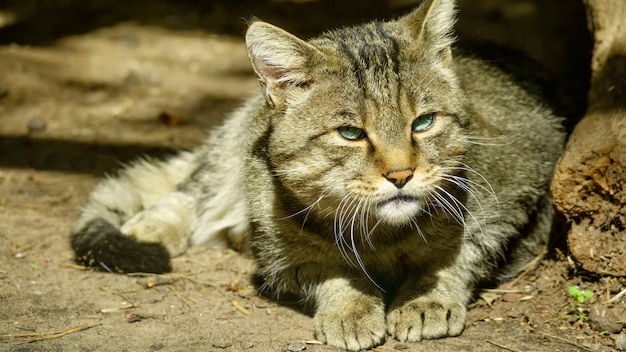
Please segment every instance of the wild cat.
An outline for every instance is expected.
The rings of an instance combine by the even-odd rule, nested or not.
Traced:
[[[564,140],[560,120],[526,83],[519,85],[514,75],[453,47],[455,4],[453,0],[425,0],[411,13],[394,21],[373,23],[331,31],[306,42],[268,23],[253,21],[245,35],[248,54],[263,89],[211,134],[204,146],[165,161],[142,160],[99,184],[73,230],[71,240],[78,262],[118,272],[169,272],[169,258],[183,253],[188,246],[226,243],[237,248],[248,248],[257,262],[263,290],[274,295],[295,294],[313,308],[316,339],[349,350],[368,349],[381,343],[387,334],[403,342],[457,335],[463,331],[467,306],[478,283],[512,276],[535,254],[550,232],[553,212],[547,186]]]

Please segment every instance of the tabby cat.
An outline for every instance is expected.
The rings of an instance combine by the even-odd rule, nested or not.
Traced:
[[[74,229],[71,240],[78,262],[116,272],[165,272],[171,270],[169,259],[192,245],[222,244],[248,249],[257,262],[261,290],[276,295],[296,295],[313,308],[316,339],[349,350],[368,349],[381,343],[387,334],[403,342],[459,335],[464,327],[467,306],[478,283],[511,277],[534,255],[549,235],[553,214],[547,187],[564,140],[561,122],[528,84],[518,84],[515,75],[453,47],[454,0],[424,0],[413,12],[394,21],[373,23],[331,31],[306,42],[268,23],[254,20],[245,34],[248,53],[262,89],[211,134],[204,146],[165,161],[142,160],[97,186]]]

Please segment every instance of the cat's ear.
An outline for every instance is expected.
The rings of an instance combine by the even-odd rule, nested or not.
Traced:
[[[313,56],[318,54],[318,50],[313,46],[285,31],[279,28],[264,22],[256,21],[249,26],[246,35],[246,42],[249,58],[264,90],[265,98],[270,107],[280,109],[298,90],[306,89],[312,80],[310,73],[310,63]]]
[[[451,59],[451,47],[454,40],[453,28],[456,21],[456,8],[454,0],[423,0],[417,9],[413,11],[399,20],[400,22],[410,34],[415,42],[423,48],[445,59]]]

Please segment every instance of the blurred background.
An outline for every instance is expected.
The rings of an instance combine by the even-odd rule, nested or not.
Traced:
[[[206,129],[216,124],[248,95],[256,91],[257,85],[247,60],[243,39],[247,20],[256,17],[280,26],[303,38],[308,38],[328,29],[379,19],[389,19],[408,12],[420,2],[416,0],[363,0],[358,2],[335,0],[241,0],[186,1],[42,0],[2,0],[0,4],[0,149],[0,165],[100,173],[140,153],[160,155],[178,148],[190,148],[202,142]],[[585,111],[589,77],[589,63],[592,46],[582,1],[564,0],[459,0],[458,37],[492,41],[520,51],[544,65],[556,82],[563,113],[573,121]]]

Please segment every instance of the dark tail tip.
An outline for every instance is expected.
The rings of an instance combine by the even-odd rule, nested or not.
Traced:
[[[153,243],[141,242],[132,237],[126,236],[110,223],[103,219],[94,219],[81,229],[71,235],[71,245],[75,252],[77,263],[87,266],[92,266],[107,271],[121,273],[139,272],[152,273],[162,273],[171,271],[170,256],[165,247],[159,243]]]

